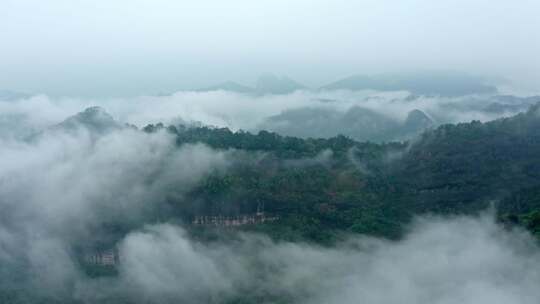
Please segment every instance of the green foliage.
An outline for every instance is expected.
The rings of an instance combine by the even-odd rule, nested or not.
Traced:
[[[277,240],[314,242],[329,246],[346,234],[358,233],[399,239],[403,227],[413,216],[424,213],[447,214],[465,214],[478,212],[495,202],[501,221],[509,225],[520,225],[540,238],[540,120],[537,106],[526,113],[487,123],[474,122],[455,125],[445,125],[427,132],[415,143],[360,143],[343,136],[326,139],[300,139],[263,131],[256,134],[241,131],[233,132],[225,128],[188,128],[180,126],[149,125],[142,130],[149,133],[165,129],[176,137],[177,146],[200,142],[216,149],[243,151],[226,172],[213,172],[205,177],[187,194],[171,187],[170,191],[147,203],[151,208],[139,217],[120,219],[106,218],[99,227],[91,227],[92,238],[79,245],[94,249],[108,249],[126,234],[147,224],[160,222],[187,223],[192,237],[208,241],[221,240],[231,236],[233,230],[189,226],[195,216],[208,215],[232,216],[254,214],[263,207],[266,214],[276,220],[235,228],[266,234]],[[49,297],[37,300],[21,291],[5,288],[0,294],[0,303],[56,303]],[[85,265],[81,263],[84,272],[90,277],[113,276],[117,274],[115,267]],[[269,299],[268,295],[246,295],[245,298],[231,299],[230,303],[254,303]],[[113,303],[130,303],[124,299],[114,299]],[[287,301],[278,298],[272,300],[277,303]],[[79,255],[85,249],[77,249],[75,253]]]
[[[517,223],[535,231],[536,220],[526,216],[540,207],[540,169],[540,121],[537,107],[533,107],[529,112],[512,117],[485,123],[476,121],[454,125],[445,125],[425,133],[415,143],[361,143],[344,136],[322,139],[301,139],[264,131],[254,134],[242,131],[234,132],[226,128],[149,125],[142,130],[151,133],[163,129],[175,135],[178,147],[188,143],[203,143],[215,149],[242,151],[227,172],[214,172],[205,177],[188,193],[177,194],[173,187],[162,201],[148,202],[154,207],[137,223],[117,223],[113,239],[119,239],[123,233],[147,223],[160,222],[174,222],[189,223],[197,216],[231,216],[255,214],[262,206],[266,214],[279,220],[240,228],[263,232],[277,239],[304,240],[328,244],[342,233],[360,233],[395,238],[400,237],[402,225],[416,215],[426,213],[450,214],[475,213],[488,207],[491,202],[496,201],[501,214],[514,215],[519,219]]]
[[[507,213],[525,214],[540,206],[540,194],[528,195],[526,207],[523,203],[516,203],[521,192],[539,188],[540,181],[540,121],[537,114],[538,108],[534,107],[528,113],[487,123],[476,122],[446,125],[425,133],[415,143],[360,143],[343,136],[326,139],[301,139],[264,131],[254,134],[242,131],[233,132],[226,128],[200,128],[169,127],[168,131],[176,135],[178,145],[201,142],[217,149],[232,149],[251,152],[262,152],[262,160],[239,160],[226,174],[216,173],[207,177],[184,198],[169,201],[172,213],[188,221],[197,214],[216,215],[251,214],[262,205],[267,213],[279,217],[279,221],[244,229],[254,229],[281,239],[296,240],[301,239],[323,243],[329,242],[341,232],[372,234],[388,237],[399,237],[402,225],[415,215],[425,213],[454,214],[478,212],[488,207],[491,201],[499,201],[497,207]],[[145,129],[148,133],[164,127],[160,124]],[[331,151],[328,159],[316,160],[325,151]]]

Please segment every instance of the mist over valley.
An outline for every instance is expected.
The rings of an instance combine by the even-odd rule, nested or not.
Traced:
[[[205,303],[226,304],[277,303],[536,304],[540,302],[540,45],[537,1],[402,0],[186,1],[158,0],[113,1],[5,0],[0,2],[0,304],[140,304]]]

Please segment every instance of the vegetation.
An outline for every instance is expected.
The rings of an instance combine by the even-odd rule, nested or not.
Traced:
[[[301,139],[264,131],[254,134],[242,131],[234,132],[224,128],[148,125],[142,131],[150,133],[165,129],[176,137],[177,146],[193,143],[203,143],[215,149],[233,151],[236,156],[228,170],[213,172],[205,177],[187,193],[173,187],[161,199],[151,202],[151,208],[140,217],[127,219],[114,219],[92,229],[93,240],[83,240],[73,248],[74,256],[82,256],[85,251],[98,252],[109,249],[129,232],[151,223],[162,222],[183,223],[193,238],[208,241],[235,238],[236,229],[259,232],[280,240],[313,242],[324,246],[330,245],[352,232],[391,238],[400,238],[409,220],[419,214],[432,213],[440,215],[471,214],[483,211],[491,204],[495,205],[500,221],[510,226],[521,226],[540,238],[540,129],[539,106],[534,106],[527,113],[486,123],[474,122],[455,125],[447,125],[425,132],[417,141],[410,143],[382,143],[358,142],[342,135],[327,139]],[[16,289],[18,277],[9,282],[0,282],[4,289],[0,294],[0,303],[36,303],[35,296],[45,303],[66,303],[61,300],[70,296],[42,294],[26,296],[26,291]],[[228,228],[190,224],[199,216],[216,216],[229,217],[258,214],[262,211],[274,220]],[[81,259],[81,267],[89,279],[99,277],[104,280],[119,273],[114,265],[87,264]],[[247,293],[243,298],[233,298],[231,303],[251,303],[269,300],[272,296]],[[128,299],[108,299],[113,303],[130,303]],[[285,299],[277,298],[276,303]]]
[[[201,142],[217,149],[231,149],[260,153],[261,157],[240,159],[226,174],[216,173],[207,177],[182,201],[171,199],[167,202],[167,210],[174,210],[170,215],[185,217],[186,221],[197,214],[226,215],[255,213],[258,206],[264,206],[265,212],[279,216],[279,221],[245,228],[264,232],[274,237],[291,240],[301,239],[324,243],[331,242],[344,232],[372,234],[393,238],[399,237],[402,227],[412,216],[425,213],[446,214],[476,213],[495,203],[502,219],[514,216],[517,223],[536,231],[535,210],[540,210],[540,130],[537,105],[526,113],[486,123],[476,121],[454,125],[445,125],[426,132],[415,143],[361,143],[344,136],[325,139],[301,139],[264,131],[254,134],[241,131],[233,132],[225,128],[190,128],[170,126],[168,130],[176,135],[178,145]],[[165,126],[160,124],[147,126],[144,131],[153,132]]]

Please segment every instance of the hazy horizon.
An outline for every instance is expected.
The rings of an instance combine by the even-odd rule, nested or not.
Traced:
[[[97,97],[150,95],[205,87],[229,80],[251,86],[259,74],[268,73],[288,76],[310,87],[317,87],[354,74],[408,73],[419,71],[460,71],[494,80],[507,79],[512,91],[531,93],[540,92],[540,39],[536,39],[540,25],[536,16],[540,9],[539,1],[434,1],[411,0],[397,2],[387,1],[243,1],[214,2],[207,0],[194,2],[160,0],[156,1],[60,1],[4,0],[0,5],[0,30],[2,41],[0,89],[64,96]]]
[[[540,304],[540,55],[540,0],[505,1],[501,0],[192,0],[0,0],[0,303],[236,304],[270,303],[323,304],[373,303],[380,304]]]

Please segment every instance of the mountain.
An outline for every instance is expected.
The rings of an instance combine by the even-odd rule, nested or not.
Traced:
[[[497,92],[496,87],[485,84],[483,80],[479,78],[459,73],[439,72],[425,72],[427,73],[403,74],[384,74],[375,76],[359,75],[351,76],[337,81],[322,87],[325,90],[366,90],[389,91],[408,91],[413,94],[422,95],[455,96],[459,96],[475,94],[493,94]]]
[[[286,94],[291,93],[295,91],[305,89],[306,87],[293,80],[289,78],[284,76],[280,77],[270,74],[264,74],[259,77],[256,82],[255,89],[257,93],[262,94]]]
[[[171,125],[166,129],[175,137],[178,147],[191,143],[203,143],[217,150],[240,151],[245,157],[238,158],[225,175],[217,172],[206,177],[186,195],[174,195],[174,187],[151,203],[156,208],[141,220],[141,224],[154,221],[182,220],[189,223],[197,216],[236,216],[240,214],[255,214],[261,204],[276,221],[250,227],[277,238],[296,239],[307,239],[318,242],[330,242],[340,230],[394,237],[399,237],[403,227],[413,216],[426,213],[446,215],[481,212],[494,201],[502,218],[512,218],[518,223],[532,226],[531,214],[538,211],[540,177],[540,104],[536,104],[525,113],[484,123],[478,121],[432,127],[429,117],[419,110],[411,111],[404,123],[386,123],[384,119],[373,120],[374,114],[368,109],[354,108],[345,113],[312,109],[289,113],[295,120],[306,121],[312,118],[330,121],[319,132],[336,121],[344,121],[356,130],[373,128],[383,130],[407,126],[411,128],[428,128],[419,138],[409,143],[395,142],[386,143],[360,142],[342,135],[323,139],[290,137],[266,131],[253,134],[243,131],[233,132],[225,128],[196,127],[183,129]],[[96,129],[121,127],[102,109],[94,107],[86,110],[59,124],[65,128],[82,126]],[[143,132],[153,132],[154,128],[143,128]]]
[[[323,90],[346,90],[407,91],[414,95],[441,96],[452,97],[479,94],[497,94],[497,87],[485,83],[482,78],[456,72],[423,72],[421,73],[383,74],[370,76],[366,75],[355,75],[341,79],[319,88]],[[233,81],[228,81],[215,85],[197,90],[198,91],[213,91],[220,90],[250,94],[288,94],[300,90],[308,89],[307,87],[288,77],[284,76],[278,76],[271,74],[263,74],[257,79],[254,87],[245,86]],[[513,97],[507,95],[507,99]]]
[[[510,95],[498,95],[492,97],[493,102],[489,104],[482,109],[483,110],[490,113],[496,113],[500,114],[507,113],[513,113],[522,111],[526,111],[529,107],[539,102],[540,102],[540,96],[519,97]]]
[[[196,90],[201,92],[210,91],[215,91],[220,90],[238,93],[247,94],[265,95],[268,94],[288,94],[298,90],[305,89],[306,87],[291,79],[284,76],[280,77],[270,74],[264,74],[258,78],[254,87],[245,86],[233,81],[227,81],[216,85]]]
[[[236,82],[231,81],[227,81],[216,85],[204,88],[197,90],[198,91],[217,91],[219,90],[233,92],[238,93],[242,93],[247,94],[254,93],[254,89],[250,87],[242,85]]]
[[[283,135],[293,136],[305,138],[327,138],[336,136],[340,134],[347,136],[359,141],[368,141],[377,142],[408,139],[433,126],[434,123],[426,114],[419,110],[415,110],[408,114],[406,121],[402,123],[396,120],[369,109],[357,106],[343,112],[328,108],[302,108],[285,111],[277,115],[272,116],[265,120],[257,129],[273,131]]]
[[[93,134],[102,134],[125,127],[118,122],[102,108],[97,106],[90,107],[66,119],[62,122],[53,127],[54,130],[73,131],[81,129],[84,129]]]
[[[495,202],[502,219],[511,216],[532,226],[531,212],[540,211],[540,134],[540,103],[530,108],[526,113],[485,123],[476,121],[454,125],[450,124],[430,129],[414,142],[379,144],[360,142],[341,136],[324,139],[303,139],[262,131],[257,134],[242,132],[232,132],[227,129],[196,128],[177,133],[178,145],[190,142],[203,142],[217,149],[231,149],[264,152],[264,159],[246,163],[230,172],[226,177],[213,176],[211,181],[204,182],[191,195],[192,206],[183,205],[181,213],[200,212],[213,212],[219,214],[221,205],[233,206],[239,202],[245,202],[235,206],[253,211],[257,206],[247,202],[255,201],[266,206],[266,211],[279,215],[281,221],[259,228],[272,235],[282,237],[282,233],[322,241],[328,238],[334,229],[389,236],[398,235],[401,228],[412,216],[425,213],[448,215],[480,212]],[[330,158],[324,161],[305,163],[301,167],[286,165],[292,159],[319,159],[322,152],[331,150]],[[429,118],[419,111],[411,111],[408,121],[413,125],[429,126]],[[333,117],[333,113],[318,112],[321,118]],[[363,111],[351,112],[351,116],[361,115]]]
[[[145,213],[126,212],[91,225],[84,225],[84,237],[70,239],[64,247],[70,255],[51,254],[59,260],[71,260],[86,280],[93,280],[102,289],[101,282],[113,282],[130,265],[136,266],[139,260],[135,259],[129,264],[113,257],[110,264],[102,262],[105,252],[115,255],[116,246],[125,246],[127,236],[145,229],[154,223],[183,224],[182,235],[199,245],[214,249],[216,244],[241,244],[241,240],[254,232],[264,234],[268,237],[255,238],[255,242],[266,244],[281,239],[288,247],[299,248],[291,242],[313,242],[327,251],[355,233],[398,240],[408,236],[411,220],[420,215],[447,217],[484,212],[490,205],[494,206],[499,228],[481,232],[490,238],[501,233],[507,237],[517,237],[519,242],[529,240],[520,229],[518,234],[504,234],[503,229],[525,228],[540,239],[540,104],[535,104],[524,113],[484,123],[477,121],[430,128],[414,141],[385,143],[359,142],[342,135],[324,139],[305,139],[264,131],[254,134],[243,131],[234,132],[226,128],[164,126],[159,124],[139,130],[151,134],[158,128],[166,128],[176,144],[167,155],[176,155],[174,150],[202,144],[231,156],[226,170],[211,170],[187,189],[180,183],[162,184],[161,168],[167,172],[183,172],[186,164],[174,158],[157,159],[159,166],[144,177],[144,184],[160,190],[154,195],[145,195],[145,191],[131,187],[130,176],[118,175],[127,186],[120,189],[122,194],[134,192],[144,195]],[[17,276],[27,265],[25,259],[8,259],[3,265],[0,298],[7,303],[74,303],[71,291],[61,296],[29,292],[27,288],[11,288],[14,278],[24,283],[26,278]],[[67,128],[115,126],[114,120],[102,109],[93,107],[69,118],[60,125]],[[414,126],[428,126],[430,117],[413,109],[404,123]],[[113,292],[103,295],[107,303],[131,303],[131,297]],[[241,294],[249,299],[248,303],[259,303],[266,298],[248,289]],[[372,116],[370,112],[360,108],[349,112],[350,119],[364,120],[364,115]],[[332,118],[335,113],[320,112],[314,111],[323,118]],[[259,248],[251,244],[240,249],[250,252]],[[527,241],[527,247],[519,247],[527,252],[537,246]],[[378,241],[360,249],[386,242],[393,246],[400,243]],[[438,238],[428,237],[428,243],[439,242]],[[35,271],[22,273],[33,279]],[[100,198],[115,197],[106,192]],[[246,303],[235,299],[229,303]],[[13,214],[3,212],[5,219]],[[95,257],[96,251],[100,256],[98,263]],[[362,244],[354,241],[355,248]],[[238,235],[238,231],[250,233]]]
[[[463,212],[478,210],[492,202],[505,201],[505,199],[522,190],[540,186],[540,103],[529,109],[526,113],[485,123],[476,121],[454,125],[448,124],[424,133],[398,164],[399,169],[394,172],[396,177],[403,182],[404,193],[402,199],[410,195],[416,210],[427,210],[441,212],[456,210]],[[509,206],[499,205],[503,210]]]
[[[393,133],[399,128],[399,124],[394,120],[386,116],[372,110],[363,107],[355,106],[345,112],[341,120],[340,125],[340,130],[348,130],[345,135],[350,136],[360,141],[377,141],[377,142],[395,139]]]
[[[434,126],[435,124],[431,118],[429,118],[423,111],[416,109],[409,112],[405,121],[402,126],[405,134],[417,134],[421,131],[428,129]]]
[[[304,108],[287,110],[277,115],[272,116],[266,119],[258,128],[258,129],[276,132],[283,135],[300,137],[304,138],[311,137],[331,137],[336,135],[335,130],[340,127],[338,125],[342,115],[341,113],[332,109],[312,108]]]

